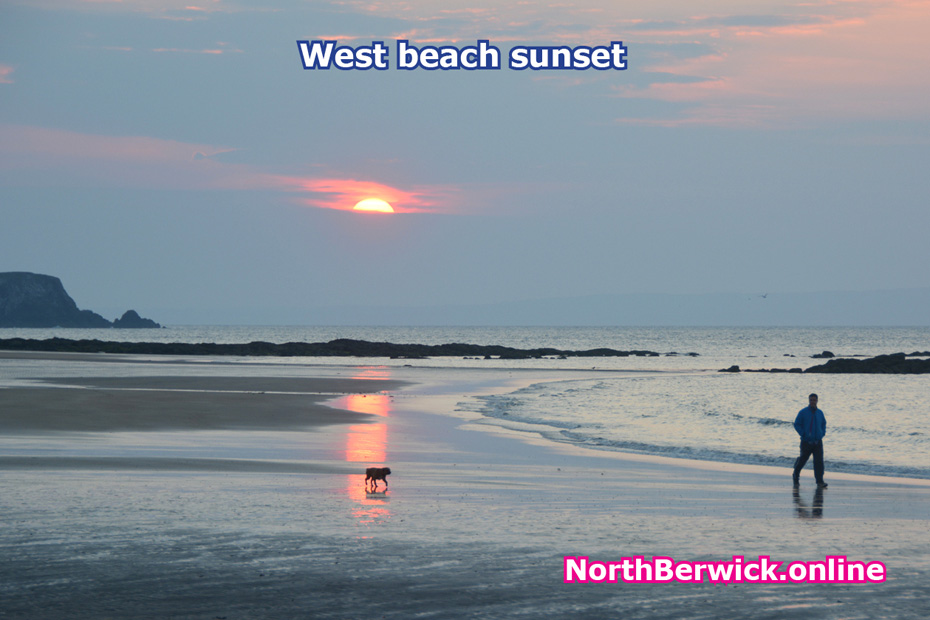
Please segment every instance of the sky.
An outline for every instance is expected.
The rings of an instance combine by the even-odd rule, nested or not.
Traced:
[[[771,294],[928,288],[930,163],[930,1],[877,0],[545,2],[435,1],[1,0],[0,10],[0,271],[28,271],[58,276],[79,305],[114,318],[130,307],[163,323],[313,324],[333,321],[335,308],[436,308],[429,320],[442,323],[442,308],[623,295]],[[626,70],[513,70],[505,59],[516,46],[608,46],[616,40],[626,47]],[[502,51],[502,67],[493,71],[397,69],[396,42],[463,49],[485,39]],[[386,70],[304,69],[297,41],[332,40],[355,49],[383,40],[390,64]],[[366,197],[386,200],[394,214],[353,211]],[[570,303],[563,322],[574,323]]]

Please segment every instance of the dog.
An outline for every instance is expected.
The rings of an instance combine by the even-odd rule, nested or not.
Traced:
[[[366,469],[366,474],[365,483],[367,489],[370,480],[374,490],[377,490],[377,480],[384,480],[386,489],[388,486],[387,476],[392,473],[390,467],[370,467]]]

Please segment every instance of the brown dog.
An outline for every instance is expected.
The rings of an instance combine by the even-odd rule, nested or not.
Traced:
[[[388,487],[387,475],[391,474],[391,471],[389,467],[370,467],[366,469],[366,476],[365,480],[366,488],[368,487],[369,479],[371,482],[374,490],[377,490],[377,481],[382,479],[385,483],[385,487]]]

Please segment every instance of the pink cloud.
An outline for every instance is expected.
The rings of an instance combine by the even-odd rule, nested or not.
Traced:
[[[451,186],[417,186],[410,189],[406,189],[377,182],[360,180],[349,178],[312,178],[277,176],[269,176],[270,181],[289,191],[310,195],[298,199],[301,204],[314,207],[343,210],[350,210],[361,200],[368,198],[379,198],[390,203],[396,212],[401,213],[427,212],[447,209],[452,206],[457,189]]]
[[[136,136],[112,136],[89,134],[49,128],[30,126],[0,125],[0,153],[14,153],[28,160],[45,158],[49,161],[84,159],[131,161],[143,163],[154,163],[185,160],[189,161],[199,154],[208,157],[234,149]]]
[[[227,177],[246,176],[252,172],[239,165],[215,161],[216,156],[235,149],[138,136],[113,136],[89,134],[49,128],[29,126],[0,125],[0,171],[24,171],[15,177],[17,182],[28,182],[30,172],[35,172],[43,182],[99,186],[130,187],[160,187],[174,189],[201,189],[217,186]]]
[[[666,82],[654,83],[644,88],[639,88],[631,86],[619,86],[615,90],[620,96],[628,98],[640,98],[674,102],[687,102],[710,101],[718,98],[722,93],[733,92],[734,88],[732,81],[725,79],[708,79],[700,81],[687,83]]]
[[[783,123],[778,106],[760,104],[739,106],[730,104],[724,105],[709,103],[704,105],[687,108],[674,117],[654,118],[619,118],[616,123],[623,124],[672,128],[694,126],[723,126],[732,128],[753,129],[763,129],[775,127]]]
[[[850,3],[819,2],[803,8],[810,13],[793,15],[798,23],[763,26],[725,25],[728,19],[717,19],[714,39],[703,16],[684,23],[682,29],[643,30],[646,36],[691,38],[720,52],[694,59],[670,58],[644,66],[644,70],[691,78],[687,81],[667,80],[658,74],[652,84],[642,86],[619,85],[615,90],[620,97],[653,99],[688,104],[669,118],[624,118],[619,121],[672,126],[699,124],[738,127],[802,127],[828,119],[899,118],[927,118],[926,100],[930,99],[930,71],[919,51],[924,48],[925,33],[930,30],[930,2],[891,2],[880,0],[864,0],[855,3],[855,16],[846,15]]]
[[[46,157],[52,160],[81,158],[126,160],[150,163],[182,159],[191,160],[198,153],[213,155],[231,150],[204,145],[135,136],[112,136],[89,134],[49,128],[30,126],[2,125],[0,129],[0,152],[15,153],[24,157]]]
[[[310,37],[311,39],[322,40],[334,40],[341,43],[358,40],[381,40],[385,37],[377,38],[379,37],[369,37],[367,38],[359,35],[339,34],[334,34],[330,35],[319,35]]]
[[[491,12],[491,8],[468,7],[464,7],[459,9],[442,9],[438,12],[445,15],[465,15],[471,17],[478,17],[486,15]]]
[[[420,44],[451,44],[457,41],[444,37],[437,37],[432,31],[416,28],[407,31],[392,34],[391,38],[397,40],[408,40]]]
[[[438,7],[434,0],[368,1],[341,1],[345,10],[375,14],[403,21],[411,26],[396,37],[431,43],[469,41],[484,37],[501,46],[507,42],[596,45],[620,38],[628,44],[631,71],[617,79],[617,96],[682,103],[663,123],[769,127],[805,126],[828,119],[927,117],[925,101],[930,100],[930,72],[922,52],[930,25],[929,0],[811,0],[795,4],[772,0],[743,3],[715,0],[701,4],[701,14],[688,14],[685,4],[632,0],[621,3],[610,0],[544,3],[521,2],[504,4],[491,0],[450,0]],[[651,84],[627,78],[645,71],[677,75],[674,81],[656,75]],[[711,49],[700,58],[685,58],[678,49]],[[657,122],[653,119],[622,119],[626,122]]]
[[[212,14],[223,13],[262,12],[276,12],[282,9],[262,6],[245,6],[245,3],[222,0],[201,0],[195,4],[188,0],[19,0],[23,4],[27,4],[32,7],[50,10],[76,10],[101,13],[135,13],[145,15],[151,18],[163,20],[185,22],[202,21],[208,19]],[[260,5],[263,3],[251,3]]]
[[[11,84],[14,82],[10,77],[14,71],[13,67],[6,65],[0,65],[0,84]]]
[[[380,198],[390,203],[398,213],[447,212],[459,205],[460,188],[449,185],[421,185],[402,187],[375,181],[329,175],[299,176],[281,174],[251,165],[225,162],[217,156],[237,150],[231,148],[138,136],[112,136],[88,134],[33,126],[0,125],[0,173],[8,173],[20,183],[60,183],[87,186],[182,189],[263,190],[292,196],[302,205],[319,208],[350,210],[363,198]]]
[[[173,53],[182,53],[205,54],[218,55],[226,53],[241,53],[243,50],[235,49],[199,49],[165,48],[156,48],[151,51],[158,53],[162,53],[166,52]]]

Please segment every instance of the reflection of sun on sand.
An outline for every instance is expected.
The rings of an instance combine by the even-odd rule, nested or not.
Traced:
[[[383,422],[352,425],[348,430],[346,444],[346,461],[351,462],[366,463],[371,466],[383,465],[386,458],[387,434],[387,424]],[[391,409],[390,397],[385,394],[352,394],[332,402],[334,407],[352,412],[387,418]],[[389,370],[376,367],[359,368],[353,380],[388,378]]]
[[[345,458],[348,462],[366,463],[373,466],[383,464],[386,458],[387,436],[387,424],[383,422],[352,425],[347,431]],[[372,394],[358,394],[346,396],[334,402],[333,406],[339,409],[343,409],[353,412],[373,415],[386,418],[390,411],[390,399],[388,395]]]
[[[383,522],[391,517],[392,513],[388,507],[389,495],[383,491],[371,493],[367,492],[365,486],[359,482],[363,476],[353,474],[346,476],[345,491],[347,495],[356,505],[352,510],[352,516],[362,525],[369,525]]]
[[[359,475],[346,475],[345,492],[356,505],[352,512],[353,517],[358,520],[359,524],[365,526],[382,522],[391,517],[391,511],[387,508],[388,496],[385,492],[375,493],[368,493],[362,481],[363,466],[383,464],[386,460],[387,446],[387,422],[376,422],[350,426],[346,434],[345,461],[360,464]],[[387,418],[390,412],[390,396],[382,394],[353,394],[339,399],[331,404],[335,407],[344,410]]]

